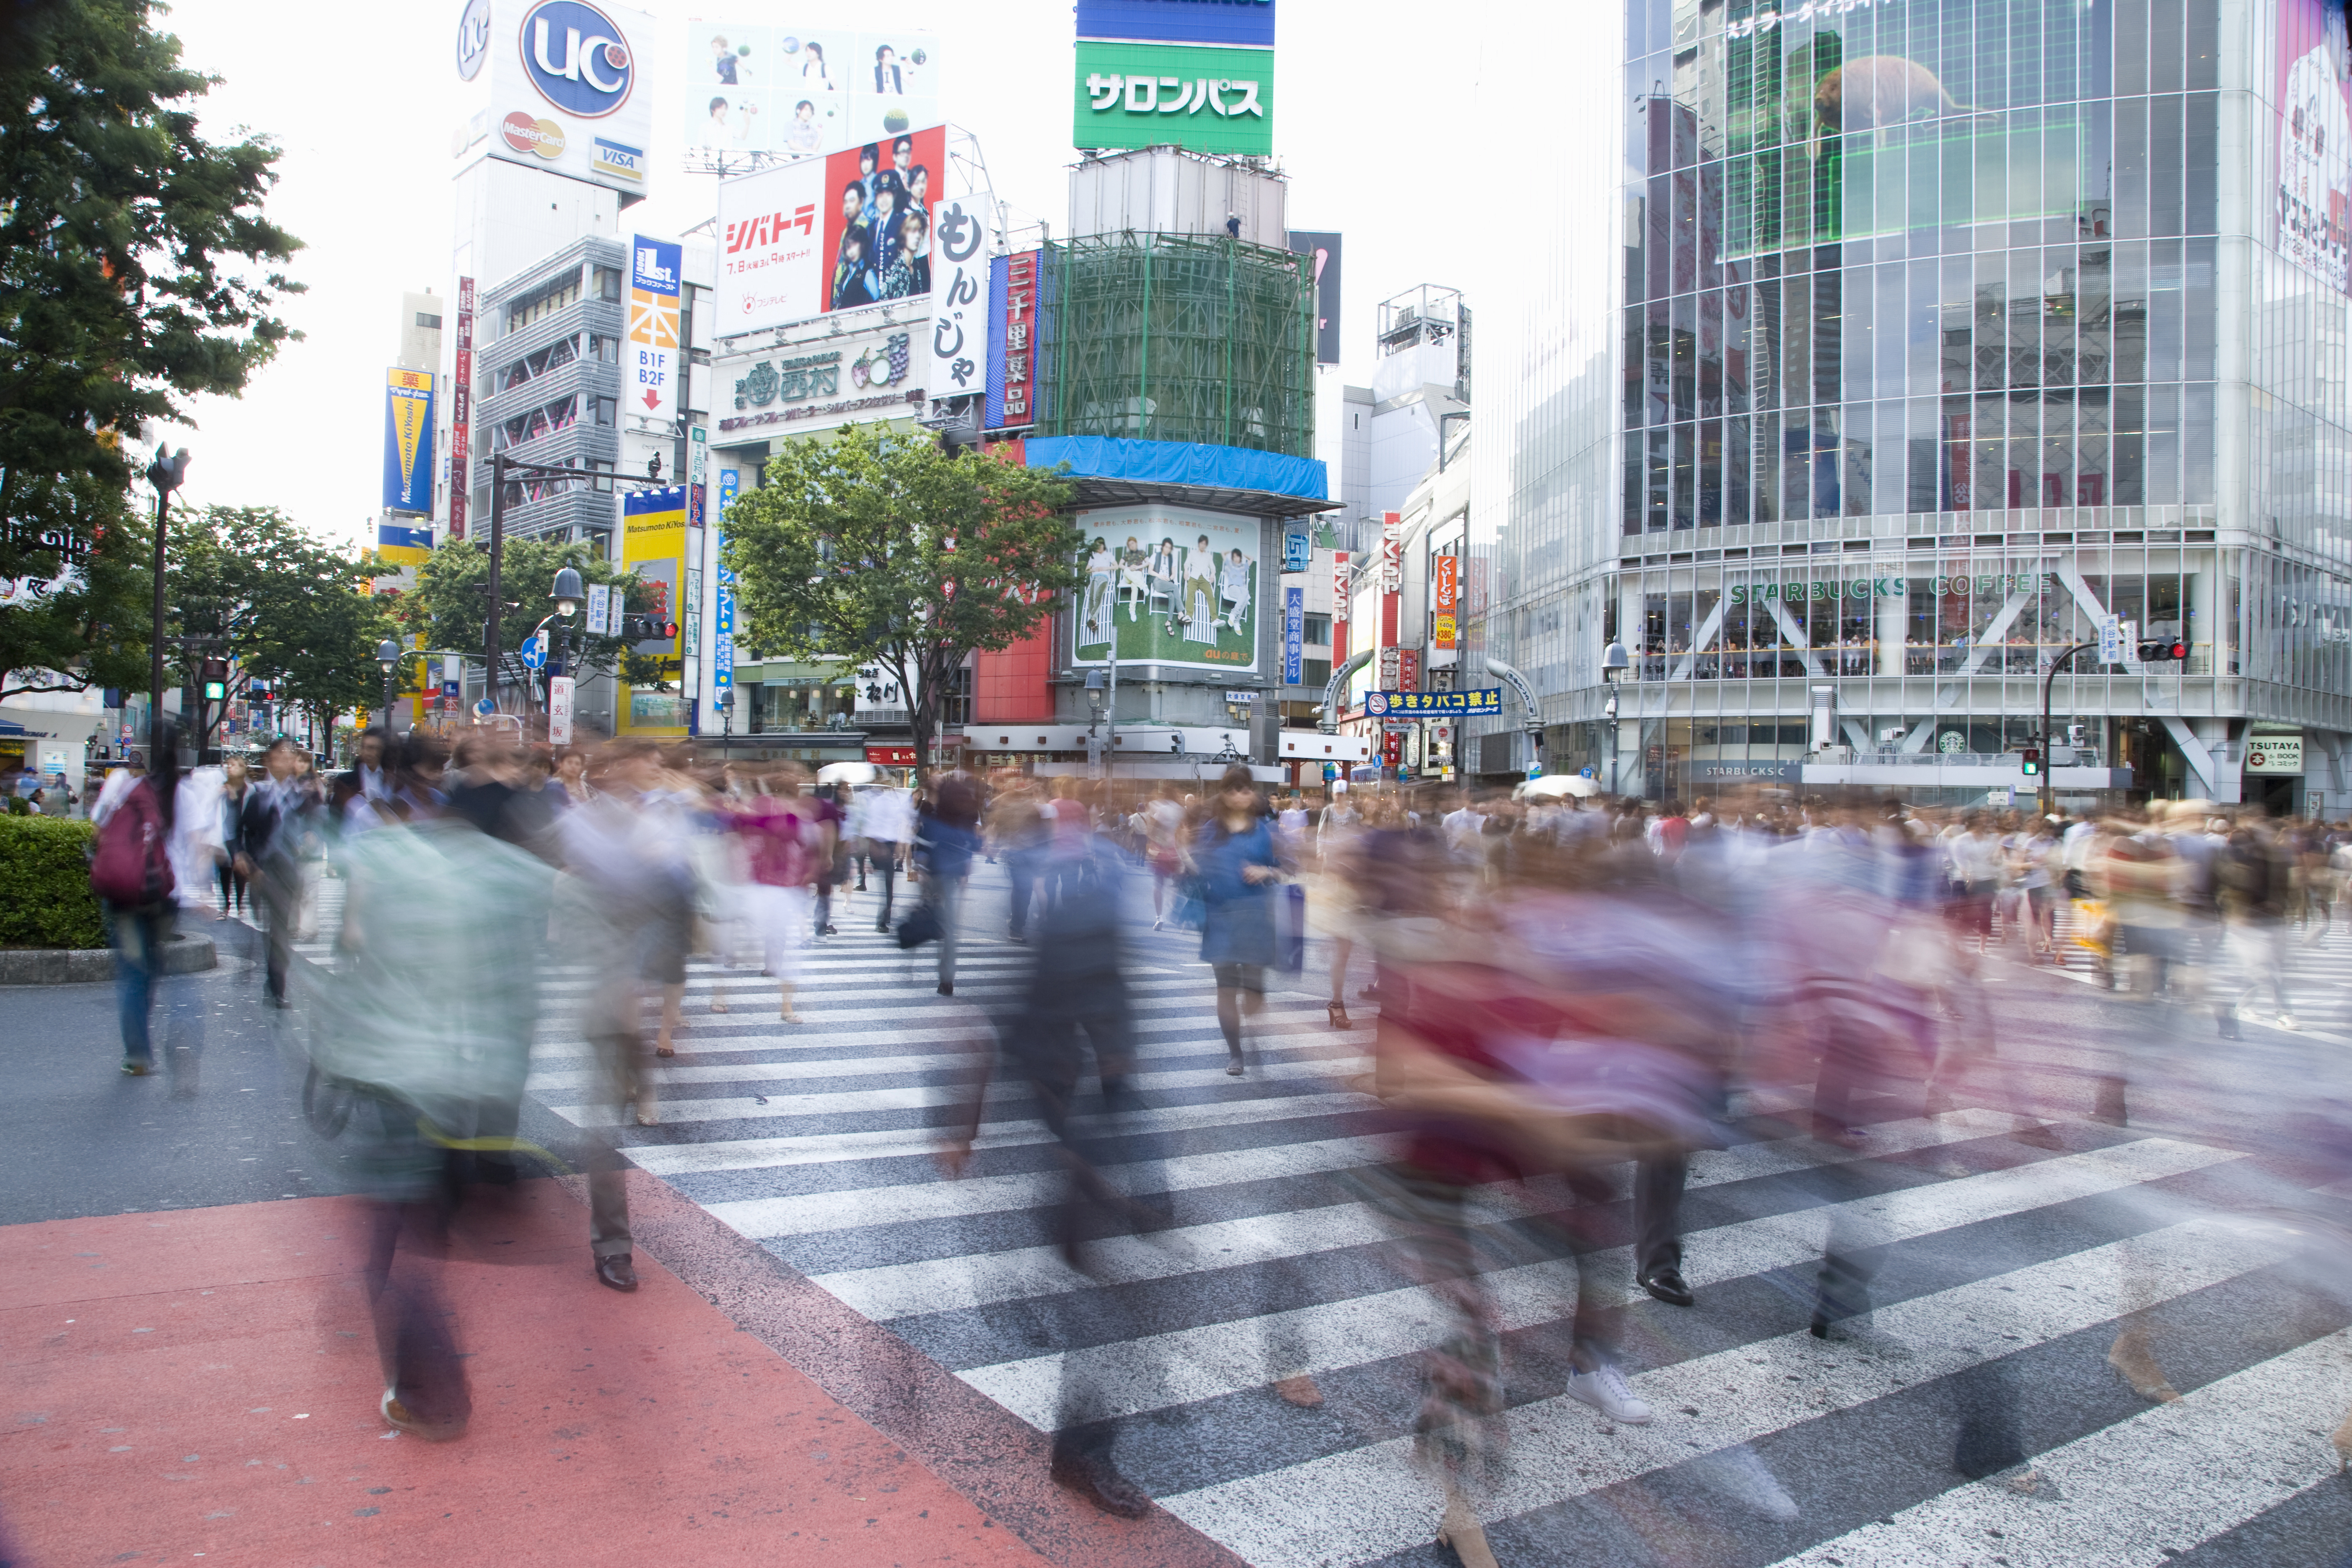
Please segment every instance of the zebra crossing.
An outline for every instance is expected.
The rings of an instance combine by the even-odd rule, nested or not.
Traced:
[[[1598,1218],[1606,1249],[1589,1258],[1649,1426],[1614,1425],[1567,1393],[1565,1352],[1579,1270],[1541,1221],[1574,1202],[1548,1179],[1479,1190],[1469,1226],[1507,1351],[1506,1462],[1472,1498],[1500,1562],[1867,1564],[1937,1563],[2336,1562],[2349,1525],[2329,1436],[2352,1405],[2352,1260],[2317,1247],[2339,1200],[2241,1143],[1968,1105],[1925,1117],[1890,1103],[1853,1149],[1795,1135],[1752,1098],[1732,1146],[1694,1157],[1684,1218],[1694,1310],[1663,1307],[1633,1288],[1629,1183],[1622,1172]],[[608,1128],[635,1163],[996,1405],[1043,1432],[1074,1421],[1112,1432],[1118,1466],[1178,1519],[1260,1568],[1454,1560],[1434,1542],[1444,1499],[1414,1443],[1423,1352],[1445,1331],[1446,1309],[1402,1266],[1381,1170],[1397,1152],[1390,1119],[1356,1085],[1369,1066],[1370,1004],[1342,1032],[1324,1019],[1323,944],[1252,1025],[1250,1073],[1232,1079],[1191,933],[1139,931],[1133,945],[1141,1109],[1078,1121],[1107,1151],[1110,1181],[1156,1217],[1145,1234],[1106,1236],[1075,1270],[1059,1247],[1055,1142],[1018,1084],[992,1087],[965,1173],[950,1179],[936,1157],[993,1006],[1017,994],[1025,952],[1003,940],[1002,875],[977,867],[955,996],[935,995],[933,951],[902,953],[854,899],[798,976],[799,1026],[779,1021],[772,981],[696,959],[676,1058],[655,1066],[659,1124],[621,1126],[595,1100],[574,1014],[593,976],[549,971],[530,1093],[577,1128]],[[2321,1095],[2345,1088],[2327,1036],[2351,1037],[2352,932],[2290,955],[2306,1038],[2287,1043]],[[1826,1342],[1808,1332],[1812,1276],[1832,1223],[1883,1255],[1868,1323]],[[2106,1363],[2125,1324],[2141,1326],[2181,1398],[2151,1405]],[[2021,1023],[2098,998],[2000,964],[1993,970]],[[2077,1071],[2095,1031],[2033,1031],[2018,1058],[2051,1076]],[[1310,1377],[1320,1403],[1284,1395]]]

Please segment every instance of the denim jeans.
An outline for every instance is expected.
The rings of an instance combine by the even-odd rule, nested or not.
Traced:
[[[165,906],[131,907],[109,904],[106,908],[116,955],[116,979],[121,1030],[125,1058],[152,1064],[153,1056],[149,1020],[155,991],[162,977],[163,948],[170,934],[170,913]]]

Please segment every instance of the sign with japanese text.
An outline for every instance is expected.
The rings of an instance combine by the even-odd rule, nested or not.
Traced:
[[[469,455],[473,368],[473,335],[477,289],[471,277],[458,279],[455,359],[451,403],[450,458],[452,477],[448,510],[449,537],[459,541],[466,537],[470,495]]]
[[[945,128],[933,125],[815,158],[720,182],[719,189],[717,335],[724,338],[931,291],[937,198],[946,184]]]
[[[2304,773],[2303,736],[2298,732],[2294,734],[2250,734],[2246,737],[2244,767],[2247,773],[2286,775]]]
[[[550,743],[560,746],[572,744],[574,710],[575,681],[572,676],[553,676],[548,680],[548,717]]]
[[[1439,649],[1454,649],[1457,645],[1457,607],[1459,596],[1459,558],[1453,555],[1437,555],[1432,561],[1433,589],[1433,646]]]
[[[985,393],[988,377],[986,360],[991,327],[986,301],[989,268],[984,253],[986,205],[971,197],[950,199],[940,206],[930,248],[931,313],[923,384],[934,400]]]
[[[1350,590],[1349,552],[1345,551],[1335,551],[1333,557],[1333,604],[1332,617],[1335,625],[1345,625],[1349,621]]]
[[[1291,585],[1285,588],[1283,683],[1287,686],[1300,685],[1302,679],[1305,610],[1304,606],[1305,590],[1303,586]]]
[[[717,426],[723,435],[803,423],[815,428],[841,423],[871,410],[898,408],[923,401],[914,357],[922,325],[908,324],[781,352],[715,361],[713,374],[721,391],[723,411]],[[722,484],[721,510],[731,496]]]
[[[1501,689],[1483,689],[1459,691],[1428,692],[1397,689],[1377,689],[1365,693],[1364,710],[1370,717],[1466,716],[1503,712]]]
[[[1035,334],[1040,251],[1029,250],[993,258],[991,263],[988,392],[985,427],[993,430],[1026,428],[1035,422],[1034,390],[1036,353]]]
[[[434,401],[436,378],[433,372],[394,368],[388,372],[382,504],[385,511],[430,515],[434,509]]]
[[[677,363],[680,342],[682,246],[635,236],[632,242],[623,404],[626,411],[653,420],[670,421],[677,416]]]
[[[1273,150],[1273,49],[1158,42],[1081,40],[1076,46],[1073,144],[1083,149],[1138,148],[1170,143],[1203,153],[1269,156]]]
[[[1402,586],[1402,527],[1400,516],[1397,512],[1384,512],[1381,540],[1380,586],[1382,593],[1398,593]]]
[[[1415,647],[1403,647],[1399,649],[1397,689],[1410,692],[1416,690],[1420,685],[1420,650]]]

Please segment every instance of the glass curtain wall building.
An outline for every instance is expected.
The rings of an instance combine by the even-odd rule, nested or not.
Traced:
[[[1482,444],[1471,590],[1475,633],[1546,692],[1548,765],[1615,767],[1627,790],[1685,798],[1742,775],[1796,780],[1821,687],[1834,689],[1832,737],[1855,761],[2011,752],[2040,726],[2040,674],[2110,616],[2189,647],[2184,662],[2100,666],[2086,653],[2054,689],[2056,732],[2080,724],[2089,763],[2131,770],[2136,791],[2343,809],[2352,707],[2352,563],[2347,563],[2347,263],[2352,143],[2342,0],[1628,0],[1617,21],[1614,82],[1615,122],[1589,121],[1616,157],[1563,162],[1562,206],[1605,221],[1557,221],[1529,266],[1496,289],[1522,313],[1481,421],[1514,438]],[[2246,775],[2248,737],[2303,733],[2304,776]],[[1601,724],[1598,656],[1613,637],[1633,658],[1620,726]]]

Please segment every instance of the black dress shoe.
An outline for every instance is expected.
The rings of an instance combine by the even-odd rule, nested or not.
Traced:
[[[594,1269],[597,1279],[605,1286],[623,1292],[634,1292],[638,1287],[631,1255],[624,1254],[599,1256],[595,1258]]]
[[[938,994],[943,996],[953,995],[953,982],[942,982],[939,983],[937,989]]]
[[[1088,1499],[1103,1510],[1126,1518],[1140,1518],[1151,1510],[1151,1497],[1118,1470],[1106,1456],[1057,1448],[1050,1468],[1050,1476],[1058,1484]]]
[[[1695,1296],[1677,1268],[1671,1267],[1661,1267],[1638,1277],[1640,1285],[1651,1297],[1663,1302],[1679,1307],[1688,1307],[1694,1304]]]

